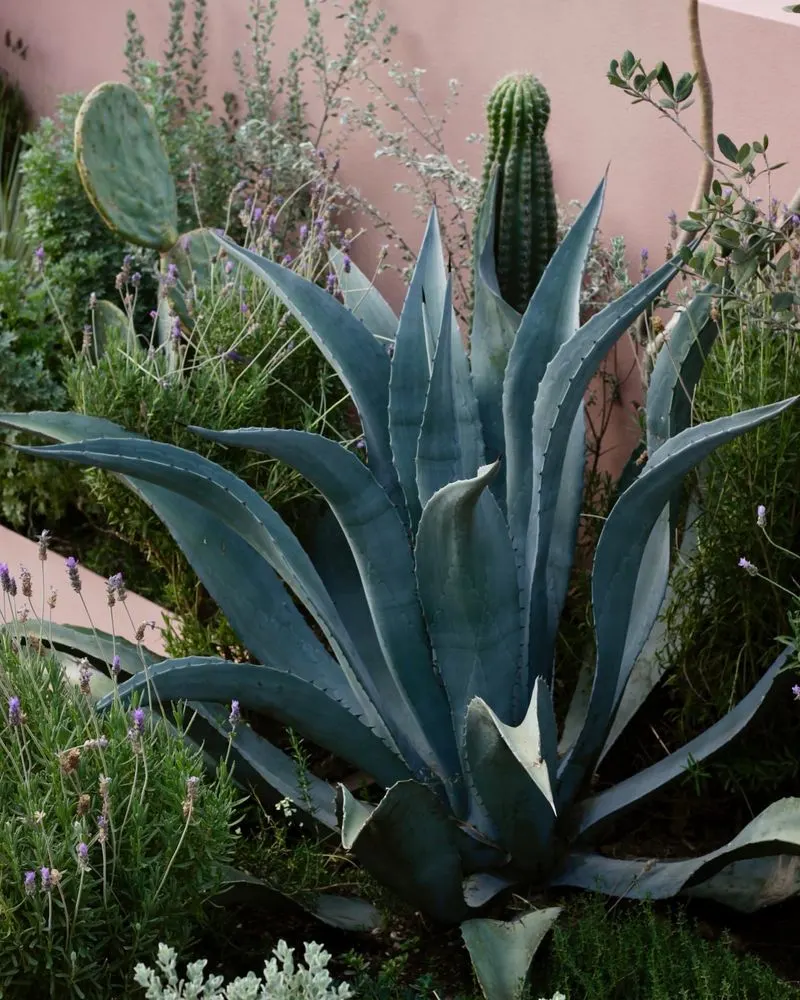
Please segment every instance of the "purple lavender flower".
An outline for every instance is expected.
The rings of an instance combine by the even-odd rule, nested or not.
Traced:
[[[319,217],[314,220],[313,224],[317,232],[320,232],[324,230],[326,223],[326,219]]]
[[[333,293],[335,289],[336,285],[336,276],[334,272],[329,272],[326,278],[326,290],[331,293]]]
[[[81,693],[87,696],[91,695],[91,680],[92,672],[88,660],[84,659],[81,660],[79,668],[79,686]]]
[[[41,244],[34,253],[37,268],[40,272],[44,270],[45,258],[45,252],[44,248]]]
[[[29,870],[24,873],[24,885],[25,893],[29,895],[33,894],[35,890],[36,878],[36,872],[33,870]]]
[[[121,670],[121,661],[119,656],[115,654],[112,658],[111,666],[111,670],[112,676],[116,679],[118,678]]]
[[[287,253],[283,257],[280,262],[282,266],[286,267],[290,266],[293,260],[292,255]]]
[[[309,229],[308,225],[302,224],[299,229],[299,236],[300,240],[304,242],[308,238]]]
[[[800,700],[800,685],[795,684],[791,690],[795,700]]]
[[[229,260],[225,264],[224,269],[226,274],[230,274],[232,272],[233,268],[233,262]]]
[[[131,283],[133,287],[138,288],[141,282],[142,276],[140,272],[134,272],[131,278]]]
[[[84,842],[80,842],[77,847],[78,867],[82,870],[88,869],[88,860],[89,850],[88,845]]]
[[[149,312],[149,316],[153,321],[157,320],[158,316],[158,314],[156,310],[152,310]]]
[[[20,705],[20,699],[16,696],[11,696],[8,700],[8,724],[13,727],[18,727],[22,725],[23,717]]]
[[[41,867],[39,872],[41,880],[41,889],[46,892],[51,890],[52,882],[51,870],[47,867]]]
[[[766,508],[764,504],[759,504],[757,508],[757,526],[764,528],[766,525]]]
[[[242,314],[246,314],[249,312],[249,308],[247,304],[248,303],[242,302],[240,306],[240,311]]]
[[[355,447],[359,450],[366,450],[366,444],[365,439],[362,437],[355,442]]]
[[[238,700],[232,700],[230,714],[228,720],[232,728],[236,728],[241,720],[240,704]]]
[[[182,336],[181,331],[181,325],[180,318],[176,316],[173,321],[171,328],[171,338],[175,341],[180,341]]]
[[[253,215],[253,219],[256,223],[260,222],[263,215],[263,210],[260,206],[254,209]]]
[[[352,263],[350,256],[346,254],[344,254],[342,259],[343,269],[345,273],[351,273]]]
[[[9,593],[11,588],[11,579],[8,565],[5,563],[0,563],[0,587],[4,593]]]
[[[65,565],[70,584],[73,590],[80,595],[81,592],[81,582],[78,567],[78,561],[75,557],[71,556],[65,560]]]
[[[758,572],[757,567],[745,557],[741,557],[738,562],[739,567],[747,572],[751,575],[756,575]]]
[[[140,736],[145,732],[145,711],[141,708],[137,708],[132,711],[133,730]]]
[[[271,213],[268,218],[267,225],[268,231],[270,235],[274,235],[276,230],[277,224],[277,216]]]

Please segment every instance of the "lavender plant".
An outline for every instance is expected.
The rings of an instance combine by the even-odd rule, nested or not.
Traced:
[[[7,626],[0,637],[0,755],[0,907],[4,919],[0,949],[0,992],[8,995],[105,1000],[131,995],[130,983],[136,963],[149,955],[164,936],[186,948],[204,917],[202,903],[222,885],[223,868],[233,850],[234,789],[224,764],[211,777],[203,777],[203,756],[184,742],[185,721],[180,709],[172,715],[173,730],[153,724],[143,709],[115,703],[101,718],[95,711],[93,696],[103,691],[102,677],[82,661],[72,684],[59,660],[37,651],[50,625],[33,617],[26,594],[31,579],[22,571],[18,586],[7,566],[3,566],[2,614]]]

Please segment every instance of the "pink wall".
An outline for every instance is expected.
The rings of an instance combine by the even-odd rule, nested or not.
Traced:
[[[609,193],[602,226],[607,235],[623,233],[635,260],[641,247],[649,246],[653,263],[661,262],[666,234],[665,216],[670,210],[685,211],[694,190],[699,157],[677,130],[646,107],[632,107],[624,95],[606,84],[608,61],[629,47],[649,65],[664,57],[677,72],[690,68],[684,4],[673,0],[454,0],[384,0],[390,21],[400,26],[394,55],[408,67],[425,67],[427,95],[434,109],[443,100],[449,77],[463,83],[463,95],[449,134],[452,156],[463,156],[477,168],[480,151],[462,141],[466,134],[483,129],[482,104],[494,81],[512,69],[536,72],[548,88],[554,106],[548,135],[558,191],[563,198],[587,198],[610,161]],[[716,97],[716,127],[739,143],[769,133],[774,159],[790,161],[778,177],[786,187],[775,193],[788,199],[800,182],[800,130],[796,127],[797,67],[800,56],[800,18],[781,13],[781,0],[710,0],[702,5],[702,25]],[[3,27],[24,38],[29,47],[26,62],[0,56],[19,76],[39,113],[51,111],[58,92],[89,88],[103,79],[121,78],[124,17],[130,0],[0,0]],[[391,190],[399,175],[383,162],[377,169],[370,140],[352,146],[343,170],[371,201],[389,208],[395,222],[413,244],[418,240],[422,223],[410,217],[409,205]],[[209,0],[212,93],[231,86],[230,52],[246,45],[246,0]],[[159,48],[166,22],[167,0],[139,0],[136,6],[147,39]],[[302,0],[281,0],[282,46],[297,38],[303,22]],[[343,29],[332,0],[319,0],[333,40]],[[695,127],[695,108],[686,114],[688,127]]]

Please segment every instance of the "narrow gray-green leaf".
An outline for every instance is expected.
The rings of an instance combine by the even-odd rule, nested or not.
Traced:
[[[272,429],[250,429],[215,431],[194,427],[190,428],[207,439],[269,455],[291,465],[321,492],[340,524],[353,555],[383,656],[368,667],[379,694],[382,712],[404,757],[417,768],[429,768],[446,783],[458,770],[458,760],[453,733],[448,731],[448,702],[434,668],[417,591],[413,557],[406,529],[393,504],[365,464],[354,454],[332,440],[303,431]]]
[[[468,950],[477,977],[486,1000],[520,1000],[525,991],[526,980],[531,963],[541,943],[561,911],[560,906],[527,912],[508,922],[489,919],[474,919],[462,922],[461,933]]]
[[[392,309],[371,280],[351,261],[347,266],[344,253],[336,248],[331,248],[327,254],[336,274],[338,285],[342,293],[345,305],[367,328],[378,340],[387,343],[393,342],[397,333],[398,320]]]
[[[462,874],[455,823],[433,793],[423,785],[413,781],[403,781],[390,787],[376,808],[359,803],[346,788],[340,785],[338,806],[341,820],[343,846],[354,854],[367,870],[414,907],[445,923],[456,923],[468,914],[462,891]]]
[[[431,373],[426,336],[425,310],[434,310],[435,302],[425,303],[423,288],[437,288],[437,273],[442,264],[442,248],[436,212],[431,209],[422,245],[402,309],[397,331],[391,365],[389,396],[389,433],[397,473],[406,501],[412,528],[416,528],[421,512],[421,505],[417,491],[416,462],[417,448]],[[434,328],[438,331],[441,318],[441,309]]]
[[[628,678],[621,671],[624,653],[630,669],[639,651],[626,646],[626,638],[630,630],[636,587],[647,586],[639,574],[643,554],[655,522],[684,476],[716,448],[782,413],[800,397],[738,413],[690,428],[671,438],[651,456],[645,469],[637,480],[617,501],[605,523],[596,551],[592,576],[592,595],[597,643],[597,659],[593,687],[585,725],[574,746],[562,763],[559,785],[559,802],[569,801],[596,764],[613,720],[613,714]],[[638,634],[645,637],[650,630],[637,626]],[[650,628],[659,610],[656,606],[649,622]]]
[[[266,713],[298,731],[312,741],[363,770],[385,786],[408,777],[408,769],[401,759],[374,731],[327,692],[287,671],[265,666],[235,663],[212,657],[189,657],[164,661],[134,676],[119,686],[118,695],[124,702],[136,694],[147,704],[154,693],[162,702],[198,700],[228,704],[237,699],[245,708]]]
[[[416,462],[417,492],[423,508],[434,493],[449,483],[474,477],[483,460],[481,429],[477,405],[472,389],[468,364],[459,333],[453,323],[452,284],[448,278],[444,303],[443,314],[417,447]]]
[[[360,321],[328,292],[291,270],[237,245],[226,237],[216,237],[230,256],[247,266],[253,273],[262,278],[270,289],[304,327],[338,375],[353,400],[360,416],[366,444],[369,464],[379,482],[395,500],[400,501],[400,493],[390,449],[388,419],[390,362],[385,348]]]
[[[517,682],[521,635],[518,576],[505,521],[492,494],[486,488],[497,470],[497,463],[483,468],[475,478],[449,484],[434,494],[422,512],[416,543],[416,572],[420,597],[435,657],[449,700],[455,732],[462,741],[467,707],[473,697],[481,697],[504,719],[511,719],[514,689]]]

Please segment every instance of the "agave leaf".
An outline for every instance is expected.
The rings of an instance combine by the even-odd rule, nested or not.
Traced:
[[[606,182],[604,178],[556,251],[545,270],[522,320],[509,354],[502,387],[502,407],[505,423],[507,467],[507,506],[510,530],[518,548],[524,551],[532,500],[532,420],[536,398],[547,367],[563,344],[576,334],[579,324],[580,295],[587,258],[594,239],[602,207]],[[581,477],[583,473],[583,462],[581,458]]]
[[[663,654],[667,638],[666,618],[669,613],[681,615],[683,605],[674,606],[678,599],[669,581],[662,605],[647,639],[633,665],[623,692],[606,742],[598,761],[600,763],[664,675],[665,667]],[[685,527],[678,555],[678,563],[685,565],[692,559],[697,547],[696,521],[699,516],[697,494],[691,493]],[[585,702],[587,707],[591,680],[591,676]]]
[[[742,912],[751,913],[766,906],[776,905],[796,895],[800,889],[800,857],[789,855],[778,856],[736,861],[708,880],[686,891],[685,895],[693,898],[710,899]]]
[[[224,905],[237,904],[252,904],[261,910],[276,911],[294,910],[302,914],[309,914],[332,927],[349,932],[371,932],[379,930],[383,925],[383,920],[378,910],[366,900],[329,894],[308,895],[295,899],[279,891],[267,882],[249,874],[226,866],[223,876],[223,887],[216,897],[216,901]]]
[[[574,839],[580,840],[596,834],[596,827],[618,816],[628,809],[641,804],[648,798],[685,774],[694,762],[702,763],[724,748],[746,728],[763,706],[776,680],[795,653],[791,646],[785,649],[751,691],[730,711],[720,720],[674,753],[578,805],[571,819]]]
[[[388,353],[369,330],[344,306],[326,291],[291,270],[237,245],[226,237],[216,236],[227,253],[265,281],[269,288],[303,326],[327,360],[336,371],[356,406],[361,420],[370,467],[381,484],[395,501],[403,504],[392,458],[387,420],[390,366]]]
[[[467,713],[466,742],[469,773],[482,803],[497,831],[498,840],[519,865],[533,871],[540,869],[550,860],[556,809],[552,782],[555,777],[557,731],[550,693],[544,681],[537,679],[528,713],[519,726],[506,726],[481,698],[472,699]]]
[[[285,670],[258,665],[234,663],[213,657],[189,657],[162,662],[118,685],[118,697],[127,701],[136,693],[148,704],[154,693],[161,701],[198,700],[228,704],[235,698],[252,710],[264,712],[302,733],[312,741],[375,777],[379,783],[388,786],[409,776],[407,768],[399,756],[366,724],[325,691]]]
[[[626,635],[635,631],[646,636],[657,614],[656,607],[647,629],[631,621],[636,588],[648,585],[638,570],[654,523],[685,474],[718,447],[783,412],[800,397],[795,397],[781,402],[749,410],[690,428],[671,438],[651,456],[646,468],[637,480],[617,501],[605,523],[596,551],[592,576],[592,595],[597,643],[597,660],[591,697],[584,728],[562,764],[559,783],[559,800],[563,802],[573,798],[581,782],[594,766],[606,740],[618,702],[627,680],[621,671],[624,653],[630,667],[639,651],[626,646]]]
[[[476,910],[480,909],[501,893],[512,887],[515,883],[515,878],[508,876],[504,876],[487,872],[478,872],[465,879],[463,887],[465,900],[470,907]]]
[[[239,479],[219,466],[196,454],[170,445],[139,439],[116,438],[80,442],[74,445],[24,449],[28,453],[67,460],[134,476],[196,503],[233,531],[278,572],[315,617],[335,652],[349,684],[373,727],[382,725],[374,708],[377,698],[374,682],[359,657],[313,565],[295,537],[270,505]],[[285,618],[290,616],[288,596],[284,594],[286,606],[280,609]],[[228,566],[234,576],[241,571],[241,564]],[[332,687],[344,688],[333,675]],[[307,675],[307,667],[300,666],[301,676]],[[272,618],[270,614],[270,639],[272,635]],[[343,700],[338,689],[336,697]]]
[[[150,665],[164,658],[143,647],[126,640],[98,630],[75,626],[67,626],[49,622],[36,622],[29,619],[25,635],[48,643],[57,649],[76,651],[86,656],[95,657],[110,666],[114,655],[119,656],[122,670],[131,674],[141,670],[143,665]],[[15,634],[21,630],[18,622],[0,623],[0,631],[11,631]]]
[[[459,770],[454,738],[447,725],[449,711],[446,697],[434,669],[417,592],[413,560],[406,530],[397,511],[362,460],[332,440],[303,431],[272,429],[247,429],[215,432],[192,426],[191,430],[210,440],[241,447],[272,456],[291,465],[321,492],[343,529],[358,568],[363,589],[383,655],[369,667],[384,718],[393,722],[390,728],[406,760],[416,769],[431,769],[444,779]]]
[[[740,834],[723,847],[697,858],[676,861],[638,860],[617,859],[593,854],[572,854],[562,870],[552,881],[552,885],[566,885],[595,890],[611,895],[658,899],[672,897],[684,890],[700,885],[733,863],[758,858],[782,855],[800,855],[800,798],[784,798],[773,803],[746,826]]]
[[[680,315],[671,330],[669,338],[659,352],[651,377],[647,395],[647,448],[651,454],[669,438],[691,425],[691,413],[695,389],[699,380],[705,360],[718,335],[718,325],[711,317],[714,296],[720,291],[713,285],[707,285],[701,292],[697,293],[688,306]]]
[[[478,214],[475,234],[476,262],[474,278],[474,299],[473,318],[470,342],[470,357],[474,390],[478,403],[487,455],[491,462],[506,453],[503,419],[503,382],[510,351],[521,320],[520,314],[502,298],[497,277],[494,252],[495,218],[498,184],[498,169],[495,167]],[[497,479],[495,486],[504,486],[504,476]],[[504,493],[497,499],[504,507]]]
[[[388,343],[394,341],[397,332],[398,320],[394,312],[374,284],[352,261],[347,270],[345,266],[344,255],[338,248],[330,248],[328,252],[329,260],[336,274],[338,285],[342,293],[345,305],[367,328],[378,340]]]
[[[462,892],[462,874],[455,823],[433,793],[421,783],[402,781],[390,787],[376,808],[361,804],[345,787],[340,785],[338,803],[344,849],[353,852],[360,862],[382,882],[415,907],[446,923],[458,922],[468,913]]]
[[[676,274],[680,260],[676,257],[590,319],[577,333],[562,345],[548,367],[540,384],[533,415],[532,452],[533,456],[532,503],[528,528],[526,566],[527,580],[529,688],[538,674],[548,675],[552,668],[555,635],[550,633],[548,623],[553,620],[552,595],[543,583],[546,579],[569,439],[573,432],[575,419],[590,381],[602,359],[637,317]]]
[[[514,689],[519,677],[520,627],[517,571],[505,521],[492,494],[485,489],[497,471],[497,463],[483,468],[476,478],[447,484],[428,501],[420,520],[416,545],[416,571],[419,594],[437,664],[449,700],[453,723],[463,751],[463,727],[467,706],[475,695],[483,698],[502,718],[511,719]]]
[[[353,710],[365,706],[366,696],[356,697],[337,663],[327,652],[299,612],[270,566],[234,531],[188,496],[182,496],[146,481],[119,476],[145,502],[162,521],[247,649],[265,665],[283,667],[326,688]],[[0,414],[0,422],[70,443],[98,435],[138,440],[145,440],[106,420],[69,413]],[[125,669],[134,672],[125,661],[123,651],[118,649]],[[110,655],[101,657],[110,663]]]
[[[335,808],[335,793],[332,786],[298,764],[297,760],[282,751],[256,732],[248,725],[240,723],[232,737],[227,720],[229,709],[222,710],[219,705],[190,702],[187,707],[194,713],[188,735],[217,761],[227,757],[232,740],[232,752],[235,762],[234,779],[242,786],[253,790],[262,805],[287,799],[306,812],[315,821],[332,831],[339,832]]]
[[[560,906],[527,912],[509,922],[487,919],[472,919],[461,924],[461,932],[483,993],[487,1000],[518,1000],[522,997],[530,965],[541,943],[561,911]]]
[[[326,507],[317,520],[309,546],[312,561],[332,598],[347,630],[365,663],[378,663],[385,658],[377,637],[358,568],[351,552],[344,533],[330,508]],[[385,663],[377,670],[389,671]]]
[[[427,341],[425,310],[433,311],[435,306],[435,291],[439,282],[437,275],[442,264],[442,247],[436,212],[433,208],[429,216],[421,248],[403,306],[398,326],[391,366],[389,397],[389,432],[397,473],[406,501],[412,528],[416,528],[422,510],[417,489],[416,456],[435,348],[429,348]],[[437,317],[435,331],[439,330],[444,301],[442,296],[441,309]],[[426,302],[423,288],[432,289],[430,302]]]
[[[449,483],[474,477],[483,460],[480,419],[470,379],[469,367],[458,330],[453,324],[452,285],[448,277],[441,324],[417,447],[416,462],[417,492],[423,508],[434,493]]]

